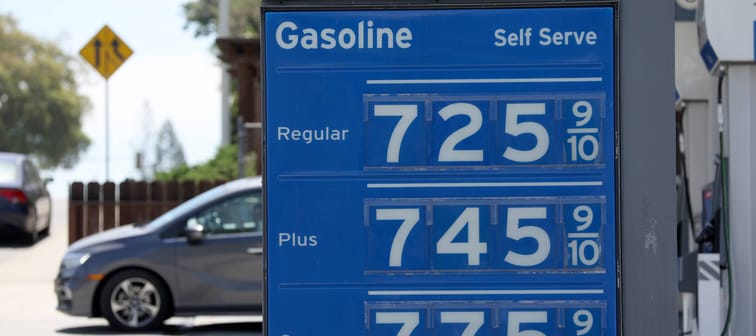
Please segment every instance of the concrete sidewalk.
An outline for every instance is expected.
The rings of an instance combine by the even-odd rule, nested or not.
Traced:
[[[68,226],[67,201],[55,201],[51,226],[51,235],[44,238],[31,247],[6,241],[0,242],[0,335],[5,336],[89,335],[125,335],[108,329],[106,320],[67,316],[55,310],[57,302],[53,288],[53,281],[57,273],[60,261],[67,248]],[[199,317],[197,318],[174,318],[167,321],[165,326],[161,331],[141,335],[261,335],[260,317]]]

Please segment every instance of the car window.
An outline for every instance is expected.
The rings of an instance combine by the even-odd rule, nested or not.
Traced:
[[[0,183],[15,183],[18,179],[18,170],[14,162],[10,161],[6,161],[0,160]]]
[[[38,185],[41,184],[41,180],[37,171],[35,167],[29,161],[25,161],[24,163],[24,167],[26,178],[26,182],[32,184]]]
[[[158,229],[170,224],[175,220],[182,216],[187,215],[195,209],[201,206],[202,204],[210,202],[224,194],[227,193],[227,188],[225,184],[211,189],[184,202],[153,220],[153,221],[146,223],[145,229],[150,230]],[[178,230],[183,231],[183,227]]]
[[[188,219],[187,226],[202,225],[206,235],[257,232],[261,231],[262,225],[262,203],[261,196],[259,192],[248,194],[244,194],[230,198],[217,204],[202,210],[195,216]]]

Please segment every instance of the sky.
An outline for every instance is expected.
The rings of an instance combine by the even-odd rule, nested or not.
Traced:
[[[41,172],[43,176],[55,178],[48,188],[55,199],[67,198],[69,183],[76,181],[105,181],[105,79],[79,56],[79,51],[106,23],[133,51],[133,55],[109,78],[110,152],[110,180],[119,182],[127,178],[138,178],[139,174],[135,167],[135,152],[144,146],[144,139],[151,134],[153,138],[166,119],[172,122],[189,164],[201,163],[213,157],[221,141],[221,84],[221,71],[220,62],[212,51],[213,38],[194,38],[192,30],[184,30],[184,19],[181,5],[190,0],[21,0],[0,0],[0,14],[9,14],[17,19],[20,29],[41,39],[55,42],[67,53],[82,60],[78,77],[79,93],[89,98],[92,108],[83,118],[83,130],[93,143],[73,169],[59,169]]]

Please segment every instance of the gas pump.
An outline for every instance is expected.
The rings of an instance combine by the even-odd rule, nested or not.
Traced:
[[[709,96],[710,113],[716,115],[717,131],[710,134],[719,149],[716,161],[717,168],[713,181],[705,186],[701,192],[702,200],[702,229],[696,233],[697,252],[695,258],[698,316],[698,331],[701,336],[718,335],[756,335],[752,309],[756,304],[754,287],[756,280],[754,273],[756,269],[753,242],[756,237],[756,214],[752,210],[756,196],[756,186],[752,183],[756,166],[753,155],[755,149],[753,131],[756,127],[756,98],[752,97],[756,78],[756,49],[754,45],[754,33],[756,29],[756,7],[752,2],[720,0],[699,0],[697,14],[698,44],[701,58],[716,85]],[[683,264],[690,265],[692,257],[684,258]]]
[[[701,209],[700,217],[696,217],[693,213],[686,155],[686,149],[684,144],[685,132],[682,121],[686,111],[686,104],[681,102],[677,104],[678,167],[677,174],[678,254],[681,270],[680,288],[682,301],[682,312],[681,335],[720,335],[722,331],[722,299],[729,297],[722,295],[722,291],[729,288],[722,283],[722,271],[727,269],[728,253],[726,246],[726,228],[723,224],[723,175],[721,159],[715,160],[716,171],[714,180],[704,185],[701,191]],[[695,225],[697,220],[701,225]]]
[[[684,116],[688,106],[682,99],[677,89],[675,95],[675,104],[677,151],[676,185],[677,197],[677,248],[680,272],[679,286],[681,303],[681,320],[679,325],[680,335],[694,335],[695,325],[695,295],[697,288],[696,283],[689,280],[696,276],[695,267],[695,253],[691,254],[694,249],[691,245],[696,231],[695,218],[691,204],[689,181],[685,153]],[[685,263],[690,259],[694,263]]]
[[[722,271],[728,269],[728,250],[724,241],[728,235],[724,223],[723,190],[722,186],[723,178],[722,161],[717,166],[717,173],[714,181],[706,185],[702,191],[702,212],[703,226],[695,240],[698,245],[698,251],[696,255],[696,265],[698,321],[698,327],[701,335],[720,335],[726,335],[729,328],[730,313],[725,316],[724,326],[722,326],[721,314],[722,308],[722,294],[723,288],[732,289],[731,285],[725,285],[722,281]],[[731,307],[730,299],[732,295],[727,295],[727,306]],[[732,309],[728,308],[728,312]]]

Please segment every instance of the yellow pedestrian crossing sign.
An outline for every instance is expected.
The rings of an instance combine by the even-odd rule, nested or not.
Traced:
[[[86,60],[107,80],[134,52],[106,25],[80,50],[80,55]]]

